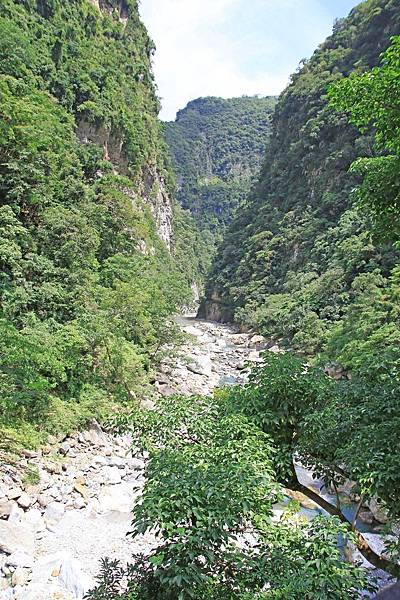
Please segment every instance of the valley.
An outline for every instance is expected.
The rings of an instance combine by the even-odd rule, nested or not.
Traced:
[[[194,2],[182,3],[181,14],[166,18],[157,34],[184,46],[185,55],[208,36],[221,35],[209,19],[220,18],[235,42],[215,58],[214,67],[244,68],[235,51],[251,52],[242,80],[251,95],[241,94],[236,76],[213,83],[208,47],[191,68],[192,89],[162,45],[159,54],[142,18],[154,0],[2,0],[0,7],[0,600],[355,600],[395,595],[399,584],[376,595],[378,589],[400,578],[400,179],[400,0],[363,0],[329,27],[309,58],[298,57],[298,70],[275,77],[282,55],[297,46],[290,36],[290,3],[214,1],[210,14]],[[166,115],[158,86],[159,64],[170,70],[171,90],[183,101],[175,117]],[[325,20],[338,7],[320,0],[302,5],[302,13]],[[259,16],[249,37],[238,36],[233,23],[243,9],[239,31]],[[187,40],[183,16],[189,8],[197,39]],[[270,42],[278,26],[283,30],[278,53]],[[311,39],[307,28],[295,31],[304,44]],[[266,18],[276,8],[279,19]]]

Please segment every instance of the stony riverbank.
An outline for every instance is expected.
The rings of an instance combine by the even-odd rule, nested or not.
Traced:
[[[128,562],[133,552],[148,552],[156,541],[151,535],[134,541],[126,535],[130,528],[131,510],[141,493],[145,457],[132,456],[133,439],[106,434],[95,421],[87,431],[77,433],[63,440],[50,439],[48,445],[37,452],[27,451],[17,465],[2,465],[0,472],[0,600],[73,600],[81,598],[92,586],[103,555]],[[258,336],[238,334],[230,327],[182,318],[180,324],[189,337],[180,357],[173,362],[166,361],[156,379],[155,386],[160,394],[209,394],[216,387],[225,383],[244,382],[247,374],[246,361],[259,361],[259,350],[264,347],[263,339]],[[29,483],[22,474],[27,470],[33,475]]]
[[[118,558],[124,563],[128,562],[133,552],[148,552],[157,541],[150,535],[133,540],[128,536],[131,520],[131,510],[140,497],[144,481],[143,475],[146,457],[131,452],[135,442],[128,436],[115,436],[105,432],[94,421],[87,431],[77,433],[63,440],[50,439],[48,445],[37,452],[26,452],[19,466],[3,465],[0,470],[0,600],[80,600],[92,586],[102,557]],[[249,372],[248,365],[260,361],[260,351],[281,352],[278,347],[270,344],[261,336],[239,333],[229,326],[180,317],[179,322],[188,339],[177,359],[164,361],[154,385],[159,394],[166,396],[176,393],[189,394],[210,394],[217,386],[245,382]],[[303,510],[311,512],[317,507],[305,497],[299,497]],[[37,481],[24,481],[22,467],[35,474]],[[369,540],[381,544],[381,537],[371,532]],[[277,515],[283,510],[277,507]]]

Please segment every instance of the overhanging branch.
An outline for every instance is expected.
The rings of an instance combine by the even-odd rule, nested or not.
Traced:
[[[377,568],[385,571],[397,578],[400,578],[400,565],[376,553],[369,545],[367,541],[359,531],[357,531],[353,525],[338,508],[323,498],[316,492],[300,483],[297,478],[295,483],[296,489],[295,491],[299,491],[312,500],[331,515],[339,518],[339,520],[347,525],[350,531],[353,531],[356,539],[357,548],[367,561]]]

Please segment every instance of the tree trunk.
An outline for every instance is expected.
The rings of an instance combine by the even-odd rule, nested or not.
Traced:
[[[297,480],[295,487],[295,491],[299,491],[312,500],[331,515],[339,518],[341,522],[345,523],[349,527],[349,531],[353,531],[356,538],[357,547],[366,560],[372,564],[376,568],[381,569],[389,573],[395,577],[400,579],[400,565],[383,557],[372,550],[367,542],[360,532],[353,528],[353,524],[348,520],[338,508],[323,498],[316,492],[309,488],[303,485]]]

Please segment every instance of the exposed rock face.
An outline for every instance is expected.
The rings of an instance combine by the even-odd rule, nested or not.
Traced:
[[[148,205],[154,218],[159,236],[170,250],[172,237],[173,219],[172,203],[166,188],[165,182],[155,164],[147,164],[139,177],[134,177],[137,184],[137,190],[133,192],[127,188],[126,192],[134,201],[139,197]],[[108,129],[82,119],[79,123],[76,131],[79,141],[84,144],[93,143],[103,147],[105,160],[109,160],[114,166],[118,173],[127,176],[131,175],[129,167],[129,162],[124,151],[124,141],[122,132]]]
[[[234,314],[233,309],[224,303],[218,293],[215,292],[211,294],[210,298],[203,298],[200,304],[197,317],[209,321],[224,323],[228,323],[233,322]]]
[[[143,175],[143,179],[142,196],[149,207],[155,219],[158,235],[165,243],[170,250],[171,245],[173,222],[173,215],[171,199],[168,194],[164,180],[158,171],[155,165],[148,165]]]
[[[114,167],[116,173],[132,178],[134,185],[134,193],[128,193],[134,201],[139,197],[148,205],[154,218],[159,237],[163,240],[170,250],[171,244],[173,215],[171,199],[166,188],[165,182],[161,174],[161,166],[156,158],[150,158],[141,168],[140,173],[133,174],[131,170],[129,151],[125,146],[126,142],[123,129],[106,125],[104,123],[89,119],[81,114],[76,114],[77,124],[76,135],[82,144],[93,143],[103,148],[103,155],[104,159],[111,162]],[[130,10],[126,0],[89,0],[101,13],[116,16],[126,27],[130,17]],[[133,85],[140,84],[142,80],[133,81]]]
[[[99,11],[110,14],[115,10],[118,10],[119,18],[122,22],[128,21],[129,15],[129,9],[127,4],[125,0],[120,0],[114,3],[110,0],[89,0],[92,5],[96,7]]]
[[[81,119],[78,124],[76,132],[77,136],[81,143],[85,144],[89,143],[93,143],[103,147],[104,151],[104,159],[111,161],[121,175],[129,175],[128,161],[126,156],[123,151],[123,135],[121,131],[110,130],[103,126],[99,126],[84,119]]]

